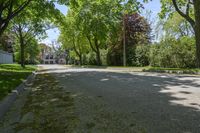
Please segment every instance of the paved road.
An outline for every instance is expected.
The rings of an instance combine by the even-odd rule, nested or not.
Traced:
[[[182,76],[163,74],[141,73],[127,73],[107,72],[103,70],[93,69],[70,69],[65,72],[59,72],[54,74],[66,90],[70,90],[72,92],[80,96],[78,103],[81,102],[82,106],[79,112],[83,118],[82,120],[85,124],[88,120],[83,117],[87,116],[91,116],[90,120],[92,120],[98,112],[95,112],[93,106],[99,106],[103,105],[105,113],[116,115],[118,117],[123,116],[127,119],[120,119],[121,125],[123,125],[129,129],[128,126],[138,126],[145,129],[145,131],[153,133],[171,133],[175,132],[186,133],[199,133],[200,131],[200,77],[190,76]],[[117,122],[110,126],[117,126]],[[82,104],[83,98],[84,96],[85,100]],[[111,119],[115,116],[110,115]],[[87,106],[84,104],[89,104]],[[99,101],[96,103],[94,102]]]
[[[122,72],[122,70],[113,70],[81,68],[67,68],[63,66],[54,65],[46,66],[40,66],[42,69],[41,73],[48,73],[57,79],[57,80],[64,90],[70,93],[73,98],[75,107],[74,109],[74,113],[78,119],[74,132],[83,133],[87,132],[96,133],[170,133],[200,133],[200,77],[196,76],[182,75],[156,74],[157,73],[141,73],[133,72],[135,73]]]

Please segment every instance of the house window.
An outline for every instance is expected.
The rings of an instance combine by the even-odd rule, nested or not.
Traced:
[[[49,59],[49,54],[48,56],[47,54],[45,59]]]
[[[53,55],[52,56],[51,54],[50,59],[53,59]]]

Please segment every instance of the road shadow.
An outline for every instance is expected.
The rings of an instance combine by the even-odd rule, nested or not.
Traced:
[[[142,74],[126,73],[102,72],[94,72],[74,72],[56,73],[52,73],[60,82],[66,89],[75,93],[81,93],[88,96],[95,97],[95,96],[100,98],[108,105],[111,110],[129,115],[130,117],[126,119],[128,125],[128,119],[136,119],[137,124],[141,125],[145,128],[147,133],[199,133],[200,131],[200,77],[186,76],[177,76],[162,74],[157,74],[153,76],[147,73]]]

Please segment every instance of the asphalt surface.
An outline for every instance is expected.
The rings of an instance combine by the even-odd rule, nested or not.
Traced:
[[[38,67],[40,67],[41,71],[40,73],[48,73],[57,79],[59,83],[64,89],[65,91],[70,92],[74,100],[75,109],[74,112],[79,120],[74,132],[80,133],[84,132],[99,133],[200,133],[200,76],[164,74],[153,73],[133,72],[123,72],[123,70],[109,70],[101,69],[79,68],[73,68],[57,65],[43,65]]]
[[[78,113],[82,119],[83,123],[89,121],[85,117],[90,117],[88,119],[92,120],[96,113],[93,106],[98,106],[103,105],[104,111],[111,114],[117,114],[123,116],[120,120],[122,125],[127,126],[138,126],[148,133],[200,133],[200,77],[196,76],[180,75],[159,74],[153,73],[130,73],[118,71],[107,71],[100,69],[85,69],[75,69],[59,70],[53,74],[58,79],[65,89],[70,91],[77,95],[78,99],[77,105],[83,105],[78,107],[79,111]],[[82,104],[83,98],[87,99]],[[114,116],[111,116],[111,123]],[[120,131],[125,131],[126,129]]]

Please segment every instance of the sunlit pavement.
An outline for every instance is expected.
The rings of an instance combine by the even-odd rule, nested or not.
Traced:
[[[51,71],[54,75],[66,89],[79,94],[93,98],[97,97],[101,97],[101,101],[114,111],[121,112],[128,115],[129,113],[133,112],[134,118],[140,124],[147,129],[147,132],[189,132],[200,132],[200,87],[200,77],[196,76],[183,75],[165,74],[152,73],[132,72],[129,73],[118,70],[95,69],[83,68],[66,68],[66,69]]]
[[[41,71],[38,73],[48,73],[58,81],[60,86],[62,86],[65,92],[70,92],[70,93],[74,100],[74,113],[78,119],[75,127],[74,132],[80,132],[111,133],[109,132],[120,133],[132,133],[136,132],[159,133],[200,133],[200,77],[196,76],[182,75],[176,75],[152,73],[134,72],[125,72],[121,70],[92,69],[88,68],[73,68],[60,65],[39,65]],[[50,91],[46,93],[51,93]]]

